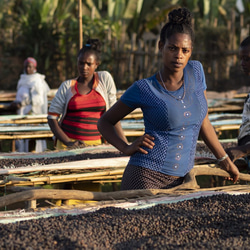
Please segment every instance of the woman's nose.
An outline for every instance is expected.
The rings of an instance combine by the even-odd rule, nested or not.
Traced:
[[[183,54],[181,49],[177,49],[176,51],[176,55],[178,58],[182,58]]]
[[[84,63],[83,66],[84,69],[88,68],[88,64],[86,63]]]
[[[242,66],[244,66],[246,63],[244,59],[241,59],[240,64]]]

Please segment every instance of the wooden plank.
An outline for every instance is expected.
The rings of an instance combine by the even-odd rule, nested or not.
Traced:
[[[31,132],[33,133],[23,134],[16,134],[8,135],[0,134],[0,140],[11,140],[26,139],[30,139],[47,138],[51,138],[53,137],[53,133],[50,132],[46,133],[39,133]]]
[[[240,125],[234,124],[230,125],[226,125],[218,126],[214,126],[215,130],[219,132],[219,131],[234,130],[238,130],[240,127]]]
[[[30,200],[47,199],[61,200],[59,199],[67,200],[71,199],[82,200],[91,200],[96,201],[113,200],[117,200],[150,196],[154,196],[158,194],[179,194],[188,190],[188,192],[194,192],[205,190],[198,187],[196,180],[196,176],[203,175],[216,175],[224,177],[230,177],[229,173],[219,168],[212,168],[208,166],[199,167],[193,168],[185,177],[184,183],[180,185],[173,188],[167,189],[156,189],[134,190],[121,191],[107,192],[94,192],[75,190],[68,190],[48,189],[30,190],[12,194],[7,195],[0,198],[0,207],[7,206],[14,203],[26,201]],[[240,173],[239,178],[242,180],[250,181],[250,175]],[[248,184],[247,188],[248,192],[250,188]],[[227,187],[218,187],[221,189]]]
[[[135,137],[144,135],[145,131],[143,130],[139,131],[131,130],[126,130],[128,131],[124,130],[124,133],[126,137]]]
[[[47,118],[34,118],[32,119],[16,119],[4,120],[0,120],[0,124],[37,124],[46,123],[48,122]]]
[[[246,98],[248,94],[249,93],[241,93],[240,94],[236,94],[235,93],[234,98]]]
[[[75,174],[61,175],[44,176],[38,177],[30,177],[29,180],[25,180],[28,178],[23,178],[23,182],[20,177],[18,180],[12,180],[8,182],[4,182],[4,181],[0,182],[0,186],[11,185],[15,184],[24,185],[29,185],[31,184],[36,185],[37,183],[42,184],[40,183],[47,184],[59,183],[72,182],[91,181],[94,180],[111,179],[115,179],[122,178],[122,177],[125,167],[124,168],[116,170],[111,170],[94,172],[86,173]]]
[[[47,123],[47,114],[42,114],[40,115],[2,115],[0,118],[0,124],[9,124],[7,123],[14,124],[21,124],[38,123]]]
[[[40,177],[33,177],[31,176],[28,181],[27,178],[23,178],[23,181],[19,176],[18,180],[10,180],[9,182],[1,181],[0,184],[1,187],[15,185],[23,186],[42,185],[47,185],[58,183],[74,182],[93,181],[100,181],[109,179],[111,180],[115,179],[113,180],[121,179],[125,168],[123,168],[119,170],[107,171],[98,172],[86,173],[79,174],[63,175],[42,176]]]
[[[31,133],[21,133],[5,134],[0,134],[0,140],[11,140],[26,139],[30,139],[47,138],[51,138],[53,137],[53,133],[51,132],[43,132],[39,133],[33,132],[29,132]],[[140,131],[130,130],[124,130],[124,133],[126,137],[135,137],[140,136],[144,134],[144,130]]]
[[[37,206],[37,201],[35,200],[30,200],[28,201],[27,202],[27,209],[35,209]]]
[[[236,111],[242,111],[243,109],[243,107],[241,106],[230,106],[230,105],[226,107],[212,107],[208,108],[208,113],[217,112],[221,112]]]
[[[140,113],[133,113],[129,114],[125,117],[123,118],[126,119],[142,119],[143,117],[143,113],[142,112]]]

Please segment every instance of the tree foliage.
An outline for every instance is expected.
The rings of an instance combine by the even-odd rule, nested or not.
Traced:
[[[166,21],[168,12],[174,8],[180,6],[189,8],[194,14],[195,20],[195,30],[199,31],[203,29],[205,33],[210,27],[214,29],[221,26],[226,27],[231,17],[232,10],[235,10],[235,0],[146,0],[82,0],[82,26],[83,34],[79,34],[79,11],[78,1],[74,0],[0,0],[0,32],[1,38],[0,42],[1,66],[0,72],[3,82],[9,75],[15,75],[11,83],[8,87],[13,89],[16,84],[16,82],[22,69],[22,62],[15,69],[6,66],[13,64],[13,57],[18,58],[20,63],[28,56],[33,56],[38,60],[39,71],[45,74],[51,87],[58,87],[61,81],[76,76],[76,57],[79,46],[79,35],[82,35],[84,41],[89,37],[100,38],[105,46],[101,68],[112,69],[114,49],[119,49],[125,44],[129,45],[131,38],[135,36],[137,41],[141,40],[146,32],[150,32],[158,35],[162,24]],[[245,22],[249,24],[250,8],[250,4],[248,0],[243,0],[246,14]],[[204,49],[208,46],[204,45]]]

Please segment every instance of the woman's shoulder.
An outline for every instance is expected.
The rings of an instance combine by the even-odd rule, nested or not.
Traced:
[[[37,73],[29,74],[21,74],[20,76],[20,80],[24,82],[26,82],[27,85],[34,84],[39,84],[44,81],[45,81],[45,75],[41,74],[36,72]]]
[[[99,71],[95,72],[98,74],[99,79],[103,79],[112,78],[112,76],[110,72],[103,70],[104,71]]]
[[[204,71],[203,68],[202,63],[200,61],[194,60],[190,60],[186,66],[185,69],[188,72],[192,72],[196,75],[202,75]]]
[[[96,86],[98,87],[96,88],[100,88],[97,86],[102,86],[104,88],[115,88],[115,83],[113,78],[111,74],[107,71],[97,71],[96,74],[97,74],[97,78],[96,79],[98,83]]]
[[[145,78],[140,79],[134,82],[133,84],[139,86],[144,86],[146,83],[146,85],[150,85],[154,84],[156,80],[155,75],[152,75],[152,76]]]
[[[186,64],[193,68],[198,67],[200,67],[198,68],[202,67],[202,65],[200,61],[196,60],[192,60],[188,61],[188,64]]]
[[[206,89],[205,76],[203,67],[201,62],[196,60],[193,60],[189,61],[186,68],[185,69],[187,74],[191,76],[192,74],[195,78],[197,83],[198,84],[202,83],[203,84],[199,86],[203,86],[205,90]]]
[[[63,87],[69,87],[75,84],[76,83],[76,79],[75,78],[73,79],[68,79],[62,82],[60,86]]]
[[[35,72],[33,75],[42,79],[45,79],[45,75],[38,72]]]

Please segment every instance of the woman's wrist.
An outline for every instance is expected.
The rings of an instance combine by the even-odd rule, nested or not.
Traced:
[[[232,162],[229,156],[227,154],[222,157],[218,159],[217,160],[217,164],[219,165],[226,170],[228,169],[228,168],[232,163]]]
[[[127,155],[127,151],[129,148],[129,144],[123,141],[122,145],[119,146],[121,147],[117,147],[119,151],[120,151],[126,155]]]
[[[220,163],[227,159],[229,157],[227,153],[224,155],[224,156],[218,159],[217,158],[217,163]]]
[[[69,139],[63,138],[62,138],[58,140],[62,141],[61,142],[67,146],[71,145],[73,141],[68,138]]]

